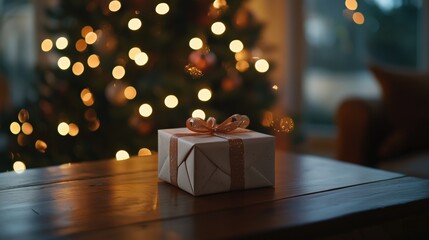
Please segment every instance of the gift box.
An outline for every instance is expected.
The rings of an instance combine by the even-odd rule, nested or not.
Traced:
[[[195,196],[237,190],[274,186],[274,164],[275,142],[273,136],[240,128],[230,128],[225,131],[219,131],[216,124],[209,121],[206,125],[210,125],[207,131],[201,131],[197,129],[179,128],[158,130],[158,174],[159,178],[174,185]],[[226,128],[231,127],[227,124]]]

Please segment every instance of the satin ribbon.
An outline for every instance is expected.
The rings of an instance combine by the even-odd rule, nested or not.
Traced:
[[[250,130],[244,129],[249,125],[250,121],[248,117],[244,115],[234,114],[218,125],[216,123],[216,118],[211,117],[206,121],[200,118],[189,118],[186,123],[188,129],[195,133],[185,133],[173,134],[170,140],[170,182],[177,187],[178,167],[178,138],[186,136],[211,135],[223,138],[228,140],[229,148],[229,154],[231,174],[231,181],[230,190],[244,189],[244,147],[243,140],[232,135],[235,133],[239,133],[248,131]]]

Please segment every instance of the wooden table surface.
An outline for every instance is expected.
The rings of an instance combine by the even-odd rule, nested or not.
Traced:
[[[21,174],[11,172],[0,174],[0,239],[174,239],[277,238],[289,237],[348,239],[379,239],[383,237],[415,237],[419,234],[429,237],[429,180],[425,180],[313,156],[296,155],[277,152],[276,157],[276,180],[275,187],[195,197],[157,179],[157,156],[136,157],[123,161],[107,160],[28,170]]]

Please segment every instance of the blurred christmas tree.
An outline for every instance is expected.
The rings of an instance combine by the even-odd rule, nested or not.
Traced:
[[[262,124],[264,112],[272,106],[275,96],[268,77],[269,65],[257,47],[262,25],[257,22],[241,0],[228,1],[220,0],[155,1],[143,0],[112,1],[102,0],[61,0],[55,7],[47,9],[48,20],[45,28],[50,36],[41,43],[41,49],[49,61],[40,69],[40,98],[38,102],[19,112],[17,121],[11,125],[15,146],[8,169],[12,168],[12,163],[19,160],[29,167],[34,167],[80,161],[102,159],[115,157],[119,150],[124,150],[131,155],[137,155],[141,147],[156,150],[157,129],[184,127],[186,119],[191,116],[213,116],[220,121],[235,113],[248,115],[251,120],[250,129],[266,132],[270,130]]]

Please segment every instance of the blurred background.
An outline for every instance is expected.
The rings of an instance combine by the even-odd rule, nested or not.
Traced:
[[[248,115],[251,119],[251,129],[277,135],[277,148],[289,151],[334,157],[336,145],[336,133],[335,112],[341,102],[348,97],[380,98],[381,90],[368,69],[368,62],[413,69],[427,69],[429,60],[428,37],[428,2],[420,0],[307,0],[303,1],[263,0],[234,1],[220,0],[184,1],[126,0],[0,0],[0,170],[22,172],[29,168],[113,158],[120,160],[157,150],[157,129],[183,127],[188,116],[215,117],[220,121],[235,113]]]

